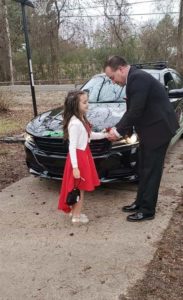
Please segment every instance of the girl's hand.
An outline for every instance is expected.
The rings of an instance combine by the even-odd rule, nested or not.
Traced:
[[[79,179],[80,177],[80,170],[77,168],[73,168],[73,175],[75,179]]]
[[[106,132],[105,134],[105,138],[109,139],[110,135],[110,134]]]

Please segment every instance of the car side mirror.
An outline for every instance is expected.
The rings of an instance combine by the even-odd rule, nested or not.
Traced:
[[[169,91],[168,94],[169,98],[179,98],[183,97],[183,88],[179,89],[174,89]]]

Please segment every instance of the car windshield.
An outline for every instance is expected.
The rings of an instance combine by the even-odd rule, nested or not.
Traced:
[[[148,71],[148,69],[144,69],[144,71],[150,74],[156,79],[160,81],[160,74],[158,72],[154,72],[154,71],[149,69]]]
[[[124,98],[126,94],[125,93],[125,88],[113,83],[107,76],[103,75],[99,75],[94,77],[85,84],[81,89],[87,91],[89,95],[89,103],[95,103],[100,102],[104,103],[109,102],[107,103],[120,102],[125,102]]]

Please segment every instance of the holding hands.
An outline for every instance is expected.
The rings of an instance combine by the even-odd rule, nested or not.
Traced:
[[[110,141],[117,141],[120,137],[120,136],[117,132],[115,128],[109,128],[104,130],[107,132],[106,138]]]

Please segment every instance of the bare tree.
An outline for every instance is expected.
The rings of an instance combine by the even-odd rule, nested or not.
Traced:
[[[8,57],[9,67],[9,72],[11,84],[13,85],[14,83],[13,69],[12,56],[11,42],[10,35],[10,31],[8,19],[8,14],[7,9],[6,0],[2,0],[2,15],[4,20],[5,28],[5,32],[6,36],[5,39],[7,42]]]
[[[106,0],[102,0],[98,3],[101,3],[104,9],[104,14],[109,24],[108,29],[110,32],[112,38],[112,42],[113,46],[117,46],[118,47],[122,45],[123,45],[124,41],[129,37],[130,33],[130,29],[129,24],[130,20],[128,14],[129,4],[127,0],[110,0],[112,1]]]
[[[166,16],[157,23],[152,21],[149,21],[141,28],[141,32],[139,36],[140,41],[140,45],[141,61],[155,61],[162,60],[169,61],[170,65],[175,66],[175,54],[177,35],[176,33],[177,29],[170,15],[164,15]]]
[[[157,12],[157,10],[165,13],[166,14],[172,10],[174,5],[174,1],[170,0],[155,0],[154,3],[155,1],[155,6],[156,10]]]
[[[180,0],[180,9],[179,18],[178,29],[177,46],[177,69],[183,73],[183,61],[182,63],[183,59],[183,0]]]
[[[33,13],[30,17],[31,23],[31,39],[33,47],[33,50],[35,54],[35,58],[37,61],[37,67],[38,65],[37,73],[41,74],[44,78],[44,73],[49,73],[50,78],[56,81],[59,77],[59,54],[60,38],[59,34],[60,28],[64,20],[61,15],[65,8],[68,0],[39,0],[35,3],[36,7]],[[48,66],[45,68],[46,64]]]

